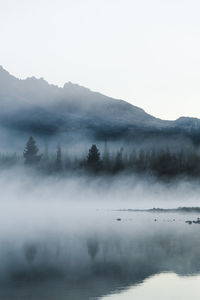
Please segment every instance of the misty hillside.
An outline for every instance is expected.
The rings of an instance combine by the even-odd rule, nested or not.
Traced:
[[[45,136],[53,136],[61,133],[72,134],[83,133],[101,140],[107,138],[112,139],[149,138],[163,136],[185,135],[194,140],[198,140],[198,136],[200,129],[200,120],[192,118],[180,118],[175,121],[164,121],[156,118],[146,113],[145,111],[122,100],[116,100],[70,82],[66,83],[62,88],[49,84],[43,79],[37,79],[33,77],[22,80],[15,78],[0,66],[0,99],[1,103],[0,118],[0,126],[7,129],[14,129],[20,132]]]

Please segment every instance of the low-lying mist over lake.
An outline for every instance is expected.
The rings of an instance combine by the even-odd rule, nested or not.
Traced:
[[[0,255],[1,259],[0,282],[0,295],[2,299],[65,299],[98,299],[112,293],[121,293],[132,286],[140,286],[144,281],[153,276],[164,272],[175,273],[181,276],[197,275],[200,271],[199,258],[200,237],[199,224],[187,225],[186,220],[196,220],[199,216],[199,210],[187,211],[172,210],[164,212],[146,210],[154,208],[161,208],[194,207],[198,206],[200,188],[197,181],[158,182],[154,179],[123,175],[118,175],[113,178],[102,176],[78,176],[74,174],[62,177],[53,175],[49,176],[39,176],[38,172],[28,168],[21,167],[0,171],[0,187],[1,191],[0,208]]]
[[[2,205],[9,204],[36,204],[40,207],[43,203],[47,205],[54,204],[60,204],[79,209],[84,207],[88,209],[92,208],[104,208],[123,209],[132,208],[139,209],[162,208],[175,208],[181,206],[190,206],[197,207],[199,202],[200,189],[199,180],[179,178],[175,180],[167,181],[158,181],[155,177],[131,175],[124,173],[120,173],[114,176],[91,173],[77,173],[75,172],[63,174],[57,173],[49,174],[40,174],[38,170],[30,167],[19,166],[0,170],[0,181],[1,197],[0,202]]]

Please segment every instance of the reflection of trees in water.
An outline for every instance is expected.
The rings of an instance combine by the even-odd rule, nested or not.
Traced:
[[[24,259],[19,268],[19,272],[27,265],[36,267],[42,265],[51,265],[58,268],[67,273],[70,272],[77,273],[78,277],[83,272],[88,271],[91,266],[96,267],[102,270],[109,267],[109,272],[112,273],[112,268],[117,269],[126,276],[128,275],[132,276],[139,269],[141,274],[145,270],[158,272],[163,271],[174,271],[181,274],[188,273],[197,273],[200,269],[200,263],[198,263],[200,256],[200,233],[195,228],[194,233],[186,227],[188,225],[183,225],[186,230],[182,232],[176,231],[169,232],[169,231],[153,233],[142,232],[137,235],[131,235],[130,233],[123,235],[114,234],[111,236],[107,233],[88,236],[85,240],[83,237],[79,240],[73,237],[64,239],[61,243],[58,239],[45,240],[38,242],[26,243],[23,247]],[[9,249],[9,253],[16,250],[14,249]],[[15,259],[17,260],[16,252]]]
[[[57,295],[56,299],[81,299],[85,300],[97,296],[111,292],[119,287],[123,287],[140,282],[149,276],[164,271],[173,271],[183,275],[198,273],[200,270],[200,232],[197,226],[190,227],[184,224],[172,230],[163,229],[149,230],[145,229],[139,233],[129,231],[127,232],[100,232],[88,234],[85,236],[61,235],[60,238],[52,236],[45,240],[44,238],[34,242],[26,242],[21,248],[10,244],[1,254],[1,261],[5,263],[4,270],[4,275],[1,270],[1,278],[6,276],[15,281],[29,278],[30,284],[33,280],[38,280],[33,288],[39,285],[42,290],[42,282],[58,284],[60,291]],[[15,260],[6,270],[6,263],[9,265],[7,258],[7,253],[12,254]],[[0,293],[1,298],[7,300],[6,294]],[[39,300],[44,299],[35,294]],[[78,295],[78,290],[82,295]]]
[[[88,239],[87,244],[88,253],[90,256],[92,260],[94,260],[99,250],[99,246],[98,241],[95,237]]]
[[[34,261],[37,253],[37,249],[35,245],[34,244],[31,244],[27,245],[24,247],[25,257],[28,263],[29,264],[31,265]]]

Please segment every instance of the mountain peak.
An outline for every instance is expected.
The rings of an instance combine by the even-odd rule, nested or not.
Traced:
[[[63,87],[64,90],[70,89],[71,91],[71,89],[79,91],[92,91],[88,88],[87,88],[75,83],[73,83],[70,81],[68,82],[66,82]]]
[[[33,84],[38,86],[38,85],[42,86],[41,85],[45,86],[49,86],[50,84],[45,80],[43,79],[45,78],[40,77],[42,78],[37,78],[34,76],[30,77],[27,77],[24,81],[27,83],[33,83]]]

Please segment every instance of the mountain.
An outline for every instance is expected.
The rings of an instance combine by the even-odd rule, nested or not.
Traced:
[[[0,127],[8,129],[13,129],[19,132],[41,136],[53,136],[63,133],[67,135],[80,134],[86,134],[91,137],[102,140],[106,138],[113,139],[124,139],[128,140],[135,139],[150,139],[154,137],[178,136],[183,135],[188,137],[195,141],[199,141],[200,123],[200,119],[182,117],[175,121],[164,121],[147,114],[144,110],[124,101],[111,98],[78,85],[70,82],[66,83],[62,88],[50,84],[42,78],[38,79],[32,77],[22,80],[11,75],[0,66]]]

